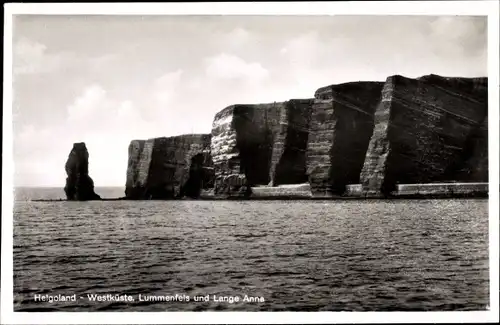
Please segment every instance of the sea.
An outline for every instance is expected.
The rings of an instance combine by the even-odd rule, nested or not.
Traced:
[[[284,201],[147,201],[31,202],[32,199],[63,199],[63,188],[16,188],[14,210],[14,311],[61,312],[124,311],[407,311],[439,311],[486,310],[489,304],[488,199]],[[105,198],[124,196],[123,188],[96,188],[96,192]]]

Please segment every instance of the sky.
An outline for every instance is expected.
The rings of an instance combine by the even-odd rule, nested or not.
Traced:
[[[454,16],[150,16],[79,16],[18,15],[13,18],[13,114],[15,186],[64,186],[66,177],[64,166],[74,142],[85,142],[89,152],[89,173],[96,186],[125,186],[129,144],[131,140],[191,133],[210,133],[214,114],[231,104],[260,103],[312,97],[316,89],[326,85],[354,81],[382,81],[394,73],[412,78],[431,73],[447,76],[475,77],[487,75],[487,23],[485,17]]]

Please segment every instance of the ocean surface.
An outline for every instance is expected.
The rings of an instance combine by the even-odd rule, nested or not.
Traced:
[[[65,198],[62,189],[38,188],[16,189],[14,212],[14,311],[193,311],[216,310],[261,311],[410,311],[486,310],[489,300],[488,234],[488,203],[486,199],[327,201],[120,201],[88,202],[29,202],[29,199]],[[123,188],[95,188],[102,197],[123,197]],[[54,301],[65,295],[77,301]]]

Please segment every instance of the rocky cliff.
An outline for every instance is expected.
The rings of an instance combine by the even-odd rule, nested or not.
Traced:
[[[231,105],[215,115],[212,127],[212,135],[211,150],[215,173],[216,193],[220,188],[224,188],[224,179],[244,179],[247,186],[264,185],[271,183],[288,184],[301,182],[305,180],[305,158],[310,110],[312,103],[311,99],[298,99],[284,102],[252,105]],[[235,178],[227,178],[232,175],[242,175]]]
[[[444,181],[478,182],[488,182],[488,118],[486,116],[481,124],[476,127],[471,133],[466,142],[464,148],[460,157],[455,164],[451,164],[448,169],[443,178]]]
[[[94,192],[94,184],[88,173],[89,159],[89,155],[85,143],[74,143],[65,165],[66,175],[67,173],[66,184],[64,190],[68,200],[84,201],[91,200],[99,200],[101,197]]]
[[[270,169],[269,173],[271,185],[276,186],[286,184],[297,184],[307,182],[306,165],[306,154],[310,123],[312,109],[313,99],[296,99],[285,102],[283,108],[280,112],[279,127],[273,142]]]
[[[384,83],[378,82],[354,82],[324,87],[316,90],[310,125],[310,131],[307,148],[307,172],[313,195],[323,195],[342,194],[345,190],[345,185],[358,183],[360,174],[374,125],[374,113],[380,98],[380,93]]]
[[[484,178],[485,172],[484,163],[488,153],[484,150],[487,146],[484,141],[487,136],[485,120],[487,113],[487,78],[449,78],[432,75],[411,79],[396,75],[388,78],[383,87],[381,99],[375,113],[375,126],[369,145],[361,174],[361,182],[365,192],[376,195],[388,195],[394,190],[397,183],[405,184],[438,182],[447,179],[462,180],[463,176],[469,179]]]
[[[177,198],[186,196],[195,198],[199,196],[201,189],[212,186],[213,180],[213,171],[210,153],[210,144],[211,136],[207,134],[193,134],[159,138],[145,140],[135,140],[130,143],[125,195],[128,199],[162,199]]]
[[[161,199],[187,197],[198,198],[202,189],[213,189],[215,194],[248,197],[253,191],[268,193],[262,186],[281,186],[277,192],[282,193],[285,185],[309,183],[312,196],[359,195],[387,196],[400,184],[447,182],[488,182],[487,78],[452,78],[430,75],[415,79],[396,75],[388,77],[385,82],[353,82],[323,87],[317,90],[313,99],[294,99],[284,102],[249,105],[232,105],[215,114],[211,134],[181,136],[132,141],[129,147],[129,160],[127,174],[126,197],[132,199]]]
[[[217,113],[213,121],[211,150],[215,171],[216,192],[224,178],[233,174],[240,174],[244,175],[248,183],[252,185],[269,183],[269,173],[273,141],[279,127],[280,111],[284,108],[284,103],[270,103],[272,104],[248,105],[232,105]]]

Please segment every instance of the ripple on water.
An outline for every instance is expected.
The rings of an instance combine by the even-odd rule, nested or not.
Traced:
[[[484,310],[489,301],[488,258],[488,200],[468,200],[331,202],[311,201],[218,202],[200,201],[172,202],[113,201],[107,202],[46,202],[42,203],[16,202],[14,217],[14,279],[16,311],[139,311],[191,310],[305,311],[432,310]],[[138,295],[200,295],[261,296],[266,299],[264,303],[173,302],[137,301]],[[85,295],[98,293],[125,294],[133,295],[137,300],[130,303],[117,302],[103,303],[90,302]],[[33,301],[34,294],[58,294],[66,295],[77,294],[85,297],[73,303],[46,303]]]

